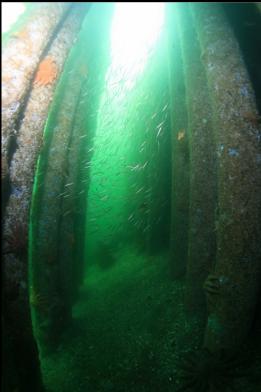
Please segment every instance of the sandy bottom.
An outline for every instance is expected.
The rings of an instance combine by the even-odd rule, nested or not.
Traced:
[[[184,355],[200,348],[203,328],[199,320],[186,319],[184,312],[184,281],[174,281],[169,278],[167,253],[150,256],[143,254],[134,249],[123,249],[117,253],[116,263],[107,268],[92,265],[86,273],[87,277],[81,289],[78,301],[73,308],[73,324],[69,327],[56,351],[42,359],[43,377],[47,392],[155,392],[178,392],[182,384],[179,365]],[[243,378],[234,382],[237,392],[255,392],[257,387],[250,384]],[[200,391],[192,387],[186,391]]]

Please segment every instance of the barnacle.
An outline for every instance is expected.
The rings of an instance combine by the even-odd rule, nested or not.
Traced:
[[[220,283],[219,280],[218,276],[213,274],[210,274],[205,281],[203,287],[207,294],[211,294],[215,295],[219,294]]]
[[[30,305],[37,309],[39,311],[43,313],[45,313],[47,310],[48,302],[47,297],[39,293],[35,290],[33,286],[30,286],[30,294],[29,299]]]
[[[185,136],[185,129],[181,129],[178,133],[177,135],[177,139],[178,141],[182,140]]]
[[[40,86],[45,86],[52,83],[56,79],[57,75],[57,67],[53,59],[49,56],[48,56],[40,63],[35,77],[34,84],[36,84]]]
[[[4,254],[7,254],[12,253],[20,257],[26,254],[27,248],[28,234],[26,225],[20,222],[15,222],[13,226],[11,228],[9,233],[4,236],[5,243]]]
[[[243,118],[247,121],[253,126],[258,126],[261,122],[261,116],[258,115],[258,114],[254,112],[249,111],[244,113],[243,114]]]
[[[7,160],[2,154],[1,167],[1,180],[3,180],[7,177],[9,170]]]
[[[229,354],[222,351],[216,353],[212,353],[205,348],[201,350],[192,352],[184,358],[180,365],[181,376],[180,377],[181,385],[177,392],[184,392],[188,391],[199,392],[230,392],[235,390],[234,385],[234,380],[237,378],[241,378],[247,376],[248,372],[246,360],[240,356],[235,354]]]
[[[220,283],[219,278],[218,276],[214,274],[209,274],[203,285],[203,288],[206,294],[208,308],[212,307],[215,302],[215,301],[220,293]]]
[[[24,40],[28,39],[29,35],[27,30],[23,29],[12,33],[11,36],[11,37],[16,38],[23,40]]]
[[[29,31],[25,29],[23,29],[12,33],[11,36],[11,37],[20,41],[23,42],[24,45],[28,54],[32,52],[32,45],[33,47],[32,41],[30,37]]]

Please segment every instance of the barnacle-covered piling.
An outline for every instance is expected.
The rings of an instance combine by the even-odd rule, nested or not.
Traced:
[[[67,157],[77,102],[77,99],[71,99],[72,95],[76,98],[80,93],[82,79],[81,75],[75,73],[75,78],[64,81],[59,90],[59,97],[55,97],[56,103],[53,107],[46,126],[46,133],[45,146],[38,166],[37,181],[35,185],[37,190],[33,199],[31,228],[32,230],[29,272],[30,293],[36,293],[45,300],[44,307],[31,304],[33,320],[34,332],[41,349],[43,347],[42,343],[47,347],[54,343],[60,333],[61,323],[68,323],[70,308],[68,311],[60,285],[60,272],[58,248],[59,244],[59,229],[62,212],[62,198],[68,174],[68,166]]]
[[[10,165],[10,176],[11,194],[7,204],[5,219],[5,232],[11,231],[17,217],[28,227],[29,211],[36,163],[39,154],[43,145],[43,131],[48,112],[49,106],[52,99],[56,83],[63,68],[64,63],[74,40],[83,20],[83,11],[75,8],[70,14],[59,32],[52,43],[45,59],[48,59],[54,65],[43,73],[47,81],[39,85],[37,77],[31,88],[30,95],[24,111],[23,118],[16,141],[17,146],[12,158]]]
[[[53,93],[69,51],[72,46],[83,21],[87,7],[77,8],[72,8],[70,13],[67,13],[69,5],[64,3],[46,4],[38,4],[24,20],[21,31],[10,33],[3,50],[3,55],[6,60],[3,69],[3,109],[2,156],[5,167],[2,171],[2,180],[9,176],[9,189],[4,190],[5,206],[3,228],[3,269],[4,311],[5,323],[11,334],[12,346],[10,350],[16,351],[17,345],[21,348],[16,358],[17,366],[25,369],[18,378],[19,387],[29,383],[28,376],[31,372],[31,366],[39,366],[37,359],[37,351],[32,334],[29,302],[45,307],[44,298],[35,293],[28,298],[28,266],[27,262],[28,250],[28,238],[29,212],[31,201],[35,167],[40,152],[43,147],[43,131]],[[17,100],[19,110],[15,111],[10,110],[12,103]],[[8,373],[6,384],[11,385],[13,377]],[[52,67],[41,67],[47,58]],[[18,64],[22,58],[25,63],[18,69]],[[11,140],[16,140],[11,152],[10,147]],[[15,330],[24,331],[24,335],[16,334]],[[39,377],[36,369],[35,378]],[[40,67],[36,68],[40,59]],[[29,379],[33,386],[34,380]],[[14,89],[14,79],[17,81]],[[36,383],[34,387],[38,391]]]
[[[3,68],[2,75],[2,166],[4,169],[2,177],[4,179],[8,174],[8,170],[10,151],[10,145],[16,137],[18,133],[17,122],[22,109],[32,81],[35,72],[41,57],[51,39],[54,32],[57,27],[62,21],[72,3],[42,3],[36,5],[28,14],[24,22],[19,31],[10,34],[10,36],[3,48],[2,59]]]
[[[81,164],[82,160],[86,159],[86,147],[93,130],[87,127],[86,105],[91,114],[98,96],[93,97],[90,86],[93,81],[89,74],[94,75],[101,84],[101,75],[97,71],[97,61],[99,57],[99,51],[104,50],[104,41],[100,45],[90,46],[87,54],[84,38],[89,32],[88,16],[84,23],[79,37],[79,41],[72,50],[64,68],[64,72],[57,90],[53,98],[53,102],[45,129],[44,145],[37,168],[32,204],[30,225],[29,260],[29,273],[30,297],[37,299],[31,303],[31,309],[34,333],[37,342],[42,355],[56,346],[64,329],[70,325],[71,313],[71,308],[80,279],[79,275],[84,259],[83,251],[84,247],[83,231],[86,229],[83,220],[85,216],[87,184],[79,184]],[[107,6],[109,11],[104,14],[103,27],[106,32],[108,22],[110,18],[111,6]],[[99,10],[95,10],[91,17],[96,18],[100,17]],[[81,185],[84,192],[78,193]],[[82,105],[85,100],[84,111]],[[82,225],[80,229],[75,226]]]
[[[220,349],[233,349],[244,340],[249,332],[254,315],[260,281],[260,220],[259,216],[261,187],[260,178],[260,127],[258,121],[254,122],[249,119],[258,117],[254,94],[244,62],[238,44],[219,4],[191,4],[202,53],[202,60],[206,71],[211,98],[216,146],[216,150],[218,181],[218,204],[216,224],[217,244],[217,250],[215,274],[219,282],[219,294],[211,307],[205,334],[205,345],[209,350],[216,351]]]
[[[177,20],[175,6],[172,2],[166,4],[168,10],[167,14],[168,42],[169,78],[170,99],[171,105],[170,111],[171,115],[171,156],[172,166],[171,184],[172,188],[171,193],[171,217],[170,240],[170,271],[173,278],[183,277],[186,271],[188,240],[188,221],[189,199],[189,156],[188,139],[187,116],[185,89],[183,69],[183,61],[177,27]]]
[[[188,311],[195,313],[196,312],[205,313],[205,301],[203,289],[203,283],[213,264],[215,256],[214,214],[215,208],[216,186],[215,155],[212,127],[212,111],[210,105],[210,99],[205,71],[201,56],[202,55],[197,37],[197,32],[194,26],[193,21],[188,4],[180,4],[177,8],[179,12],[178,25],[182,52],[184,64],[184,75],[186,90],[186,101],[188,116],[188,132],[190,161],[189,166],[190,174],[189,197],[189,232],[188,257],[186,279],[186,306]]]

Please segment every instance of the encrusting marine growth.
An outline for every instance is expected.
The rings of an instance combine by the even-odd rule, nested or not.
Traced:
[[[235,379],[245,377],[248,373],[246,362],[246,358],[232,354],[228,354],[223,351],[216,353],[212,353],[204,347],[203,349],[189,353],[183,360],[180,366],[182,373],[181,379],[183,381],[181,386],[178,390],[178,392],[192,391],[197,392],[228,392],[235,391],[234,382]]]
[[[41,62],[38,68],[34,82],[34,84],[36,84],[40,86],[45,86],[49,84],[52,84],[56,78],[57,74],[57,67],[53,59],[49,56],[48,56]]]

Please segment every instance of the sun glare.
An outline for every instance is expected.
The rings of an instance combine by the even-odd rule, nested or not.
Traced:
[[[20,15],[25,11],[25,7],[24,3],[20,2],[2,2],[2,33],[6,33],[17,20]]]
[[[149,55],[161,31],[164,20],[164,13],[165,3],[129,3],[124,2],[115,4],[115,12],[112,24],[111,37],[111,53],[112,65],[130,75],[137,75],[143,71],[145,65]]]

